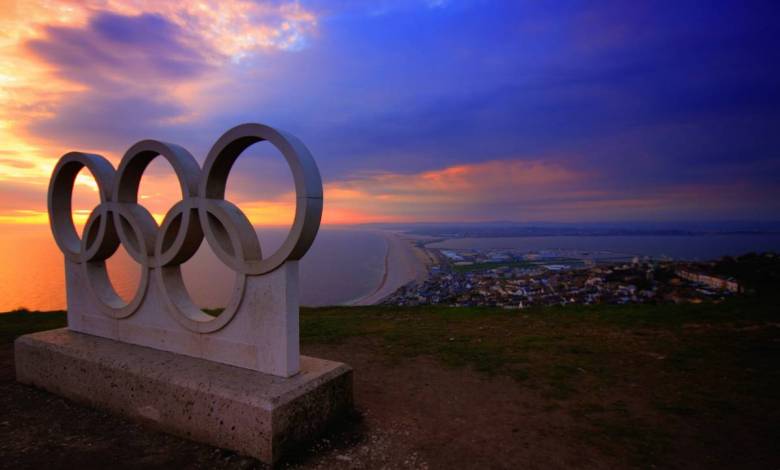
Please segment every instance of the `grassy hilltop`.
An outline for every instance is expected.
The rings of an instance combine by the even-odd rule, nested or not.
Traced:
[[[552,467],[583,466],[695,467],[704,468],[737,466],[776,468],[780,461],[775,445],[780,439],[780,312],[773,298],[737,298],[718,304],[568,307],[515,310],[432,307],[338,307],[301,310],[301,336],[304,353],[342,360],[355,366],[357,407],[365,416],[354,433],[318,450],[298,464],[339,464],[339,456],[347,455],[370,466],[391,464],[396,453],[412,453],[435,469],[470,458],[489,466],[523,462],[531,466],[546,466],[534,443],[558,446],[557,459],[547,461]],[[64,326],[64,312],[43,314],[22,311],[0,315],[0,339],[8,355],[13,337],[32,331]],[[407,416],[413,438],[393,435],[385,456],[375,454],[371,436],[401,416]],[[493,436],[488,443],[472,447],[466,436]],[[458,423],[462,418],[476,421],[486,414],[496,416],[478,424]],[[369,449],[366,455],[352,455],[363,446]],[[6,381],[3,388],[21,387]]]

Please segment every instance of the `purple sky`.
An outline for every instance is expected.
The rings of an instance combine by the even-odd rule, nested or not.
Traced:
[[[12,60],[0,71],[6,93],[0,93],[3,144],[0,153],[0,222],[35,221],[23,215],[46,210],[38,196],[56,157],[72,149],[99,151],[115,162],[136,139],[155,138],[184,144],[200,161],[218,136],[233,125],[254,120],[293,132],[311,148],[326,184],[325,222],[512,220],[516,221],[741,220],[780,220],[780,39],[777,33],[780,5],[770,1],[434,1],[215,2],[204,12],[172,3],[138,1],[131,7],[113,1],[53,2],[59,7],[26,6],[4,14],[2,44]],[[231,177],[231,193],[259,222],[272,221],[290,205],[290,180],[278,158],[241,158],[238,174]],[[151,196],[171,189],[170,170],[161,165],[150,169]],[[247,152],[272,157],[267,148]]]

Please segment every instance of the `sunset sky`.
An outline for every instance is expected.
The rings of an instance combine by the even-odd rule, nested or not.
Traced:
[[[212,143],[227,129],[242,122],[260,122],[292,132],[307,144],[319,165],[325,183],[325,223],[452,221],[607,221],[780,220],[780,8],[775,1],[513,1],[441,0],[264,2],[260,1],[46,0],[0,1],[0,224],[46,224],[46,190],[51,169],[61,155],[73,149],[103,154],[116,165],[126,149],[139,139],[152,138],[183,144],[202,162]],[[260,146],[240,160],[229,182],[229,196],[258,224],[284,224],[291,218],[292,182],[280,157]],[[157,161],[145,176],[141,197],[158,218],[178,196],[171,169]],[[97,197],[85,176],[77,192],[75,218],[85,218]]]

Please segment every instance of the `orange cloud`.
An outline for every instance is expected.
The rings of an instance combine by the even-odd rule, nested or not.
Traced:
[[[603,178],[594,171],[582,171],[554,160],[507,159],[455,166],[412,174],[384,173],[360,176],[325,185],[325,220],[337,223],[386,222],[432,222],[504,220],[527,221],[598,221],[623,219],[627,220],[721,216],[726,211],[738,215],[761,197],[750,184],[692,185],[669,185],[662,187],[613,189],[605,185]],[[339,217],[335,214],[349,214],[349,217]]]
[[[230,61],[238,61],[245,56],[259,50],[295,50],[304,46],[308,37],[315,33],[317,17],[295,1],[264,3],[247,0],[206,0],[194,2],[169,2],[150,0],[87,0],[79,2],[68,0],[2,0],[0,10],[0,92],[0,181],[10,181],[38,187],[46,185],[57,158],[68,149],[54,141],[28,136],[26,130],[29,124],[54,116],[57,106],[68,97],[93,91],[87,85],[64,78],[55,67],[31,52],[27,45],[32,42],[46,40],[51,28],[85,28],[96,15],[106,12],[129,16],[153,14],[180,28],[182,44],[202,53],[205,60],[218,67]],[[202,112],[191,98],[213,81],[214,77],[199,77],[198,81],[178,80],[165,84],[165,95],[182,106],[179,115],[168,119],[177,122],[194,118]],[[159,87],[152,79],[148,84],[133,80],[134,86]],[[2,220],[18,220],[16,215],[6,214]],[[90,184],[81,178],[78,184]]]
[[[341,224],[513,220],[518,221],[602,221],[610,219],[650,219],[717,216],[725,210],[739,214],[764,195],[756,194],[749,184],[711,185],[680,185],[632,191],[614,190],[600,186],[599,175],[575,170],[555,161],[509,159],[446,167],[442,169],[409,174],[379,173],[326,183],[323,216],[323,224]],[[237,191],[228,195],[256,226],[290,226],[294,217],[295,197],[293,192],[282,193],[273,198],[255,199],[248,194]],[[179,199],[178,186],[172,174],[144,177],[139,198],[159,223],[169,207]],[[7,207],[0,211],[0,224],[45,224],[49,221],[44,207],[11,208]],[[82,196],[75,204],[74,221],[78,226],[84,223],[94,201]],[[85,188],[95,182],[85,175]]]
[[[326,185],[326,197],[333,205],[354,204],[371,208],[378,212],[390,215],[389,210],[397,217],[407,214],[416,221],[415,212],[425,212],[429,220],[436,220],[442,210],[464,209],[480,204],[500,202],[510,203],[542,197],[558,190],[565,190],[566,186],[581,182],[587,176],[559,164],[540,161],[512,160],[496,160],[482,163],[461,165],[413,174],[383,173],[359,177]],[[336,197],[331,200],[332,193]]]

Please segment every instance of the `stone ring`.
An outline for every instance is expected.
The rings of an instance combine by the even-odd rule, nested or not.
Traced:
[[[123,157],[117,171],[103,156],[76,152],[65,154],[55,167],[49,186],[48,201],[51,227],[56,243],[68,259],[83,266],[89,288],[102,312],[111,318],[127,318],[137,310],[147,292],[150,276],[154,277],[169,313],[185,328],[200,333],[216,332],[231,320],[241,303],[247,276],[259,276],[273,271],[289,260],[299,260],[309,249],[318,231],[322,212],[323,191],[319,171],[308,149],[294,136],[261,124],[243,124],[229,130],[218,139],[209,152],[202,170],[193,156],[179,145],[145,139],[130,147]],[[261,247],[251,222],[238,207],[224,199],[228,175],[237,158],[251,145],[266,139],[282,153],[292,172],[296,190],[296,212],[291,230],[279,250],[263,258]],[[195,254],[204,237],[218,258],[237,274],[233,294],[223,313],[216,318],[204,313],[192,301],[182,279],[181,265]],[[169,209],[159,227],[149,211],[137,202],[140,180],[149,163],[160,155],[174,168],[183,198]],[[141,282],[132,300],[126,303],[117,294],[108,277],[105,262],[121,245],[141,267]],[[94,175],[100,195],[100,204],[91,212],[84,229],[84,235],[80,240],[71,217],[72,192],[78,172],[85,167]]]

